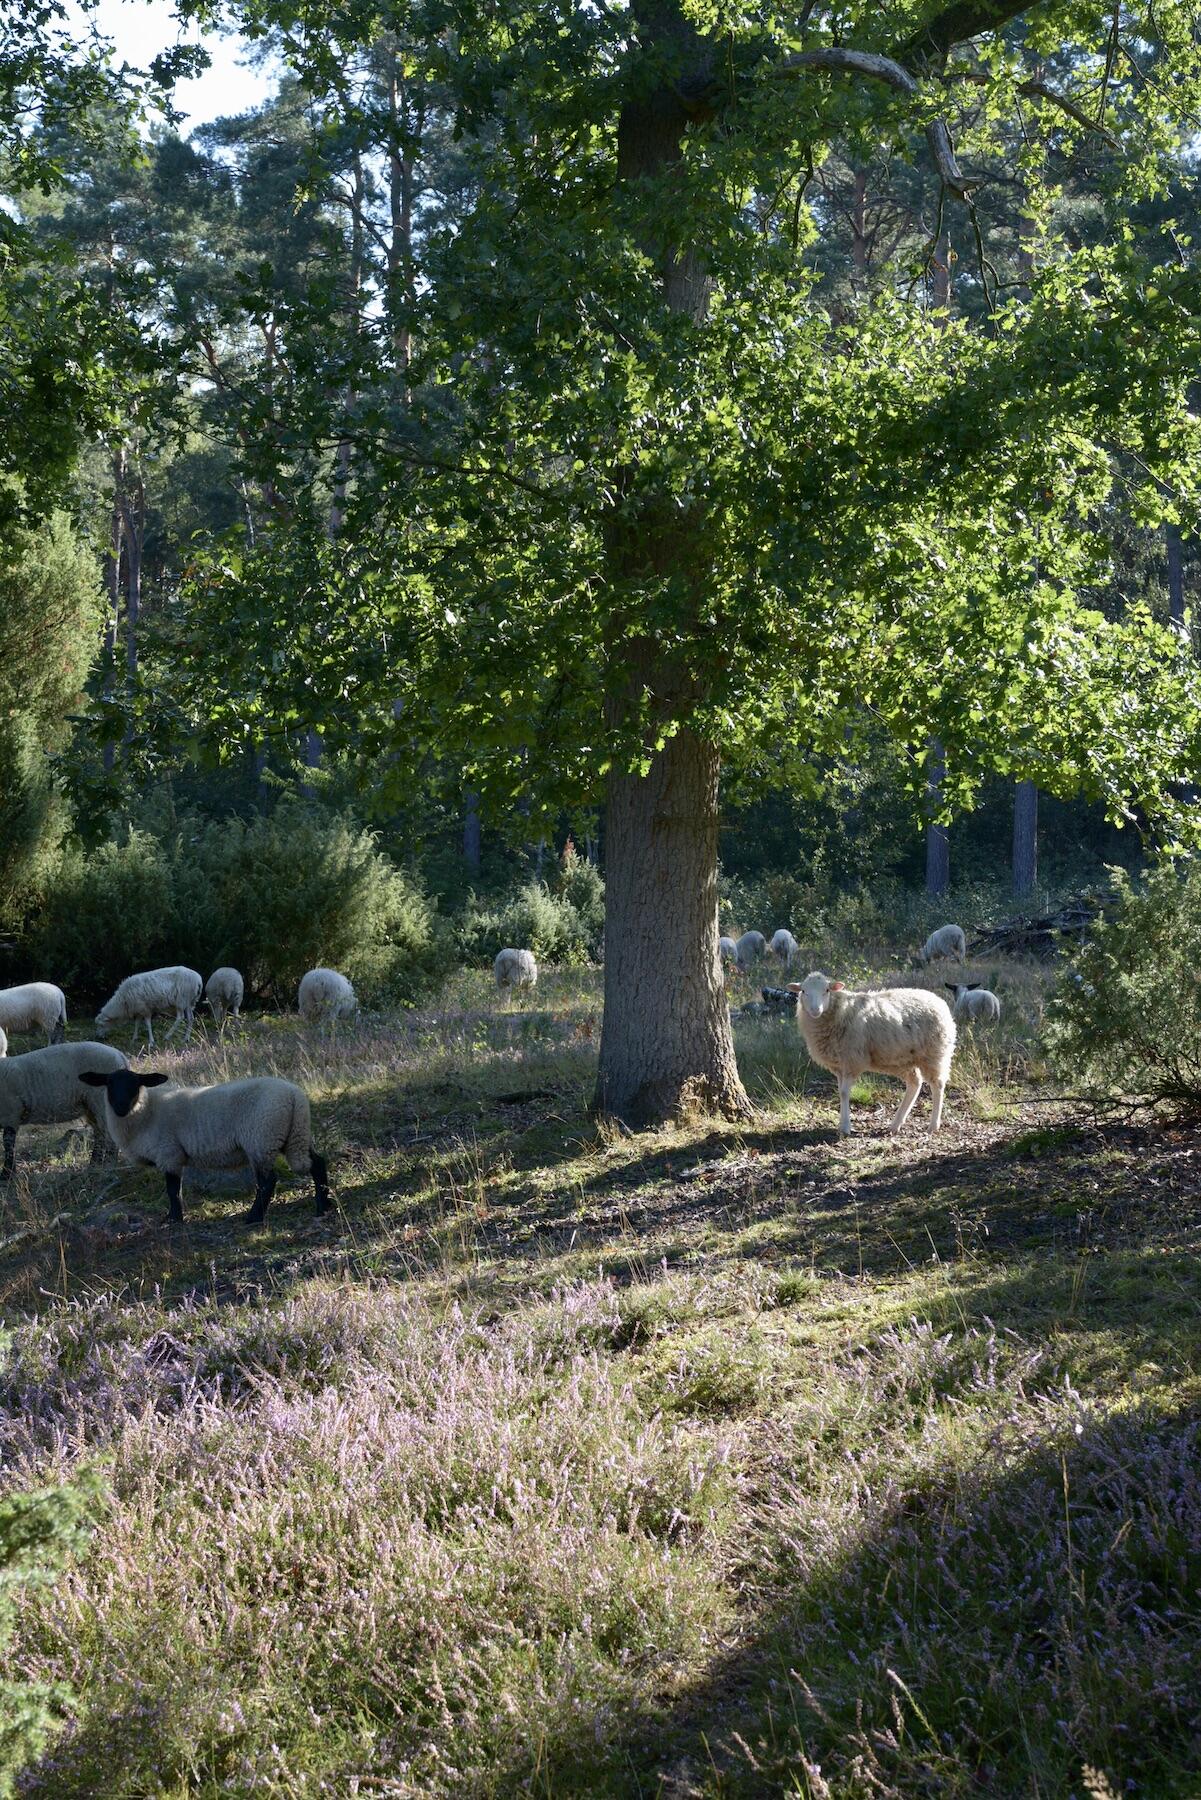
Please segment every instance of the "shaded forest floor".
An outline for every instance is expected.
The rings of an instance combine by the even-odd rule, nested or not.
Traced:
[[[305,1082],[334,1168],[338,1216],[316,1220],[307,1183],[283,1187],[264,1227],[245,1224],[246,1193],[185,1192],[186,1226],[167,1231],[159,1177],[111,1165],[90,1171],[60,1130],[24,1133],[0,1242],[0,1294],[11,1335],[0,1385],[0,1447],[10,1487],[98,1468],[105,1491],[89,1553],[61,1582],[22,1596],[14,1667],[73,1687],[72,1722],[21,1788],[32,1795],[422,1794],[1186,1796],[1201,1784],[1201,1130],[1105,1124],[1047,1083],[1034,1048],[1043,976],[1014,966],[1000,1034],[964,1040],[944,1132],[887,1136],[892,1084],[859,1089],[853,1140],[839,1143],[832,1083],[808,1066],[791,1021],[740,1022],[739,1061],[764,1111],[753,1128],[701,1126],[634,1138],[598,1128],[585,1114],[599,1020],[595,976],[566,973],[510,1011],[465,976],[437,1007],[320,1042],[278,1018],[143,1064],[201,1079],[275,1070]]]

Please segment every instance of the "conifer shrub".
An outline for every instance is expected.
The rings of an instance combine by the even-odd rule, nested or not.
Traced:
[[[1054,1069],[1075,1087],[1103,1095],[1124,1094],[1188,1113],[1201,1108],[1201,862],[1164,862],[1151,868],[1137,886],[1122,869],[1109,870],[1116,897],[1065,969],[1048,1003],[1044,1041]]]

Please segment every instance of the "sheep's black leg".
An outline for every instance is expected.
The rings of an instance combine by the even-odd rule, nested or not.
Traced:
[[[168,1203],[168,1223],[183,1223],[183,1214],[181,1199],[181,1174],[177,1172],[166,1172],[165,1180]]]
[[[310,1152],[310,1171],[314,1181],[316,1208],[318,1214],[328,1211],[331,1205],[328,1183],[328,1170],[326,1160],[316,1152]]]
[[[273,1167],[255,1169],[255,1179],[256,1187],[254,1203],[246,1216],[248,1222],[259,1223],[264,1220],[276,1186],[277,1176]]]
[[[9,1181],[12,1177],[15,1165],[15,1151],[16,1127],[3,1127],[3,1167],[0,1171],[0,1180]]]

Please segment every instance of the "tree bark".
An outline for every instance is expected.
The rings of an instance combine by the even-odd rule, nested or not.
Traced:
[[[1165,529],[1166,537],[1166,558],[1170,617],[1175,624],[1183,626],[1185,609],[1182,544],[1179,528],[1175,523],[1168,523]]]
[[[685,728],[652,755],[647,775],[627,774],[615,763],[607,784],[604,1004],[596,1108],[638,1127],[700,1111],[741,1118],[754,1113],[739,1078],[719,956],[717,893],[719,752]],[[619,119],[616,169],[619,183],[661,180],[680,159],[687,118],[680,78],[703,78],[711,67],[712,53],[673,0],[640,0],[634,9],[639,37],[649,56],[675,66],[676,82],[626,100]],[[648,703],[651,717],[674,716],[700,695],[689,678],[647,640],[632,640],[617,623],[609,646],[606,709],[609,724],[619,728]],[[641,521],[614,520],[606,551],[613,580],[626,584],[688,565],[703,569],[703,516],[668,507],[661,517],[652,502]],[[708,310],[711,281],[699,243],[701,221],[693,220],[691,231],[675,218],[672,244],[650,240],[644,247],[658,263],[663,300],[669,309],[702,322]]]
[[[464,807],[463,848],[464,859],[472,870],[478,873],[481,867],[482,853],[482,835],[478,794],[470,790],[465,796]]]
[[[605,1001],[597,1098],[598,1108],[638,1127],[698,1111],[745,1117],[751,1110],[738,1076],[718,950],[717,862],[719,757],[715,748],[683,730],[656,755],[647,777],[615,774],[609,780],[606,825]]]
[[[1016,784],[1014,802],[1012,872],[1014,894],[1024,896],[1033,892],[1037,884],[1038,788],[1032,780],[1024,780]]]
[[[123,547],[123,518],[121,506],[121,494],[124,477],[124,448],[114,451],[112,456],[113,496],[110,529],[110,543],[104,560],[104,582],[107,599],[107,610],[103,641],[104,670],[103,697],[110,701],[114,695],[116,672],[116,650],[119,626],[120,598],[120,581]],[[111,738],[103,744],[102,763],[106,774],[111,774],[115,764],[116,744]]]
[[[928,895],[936,897],[948,892],[950,882],[949,834],[946,825],[931,821],[927,831],[926,890]],[[935,743],[932,747],[927,789],[931,805],[936,806],[941,796],[945,765],[942,744]]]

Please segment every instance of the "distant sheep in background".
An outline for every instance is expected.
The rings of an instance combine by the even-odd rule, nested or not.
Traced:
[[[528,949],[504,948],[495,957],[493,968],[497,990],[524,988],[534,988],[537,983],[539,970],[534,955]]]
[[[791,967],[794,960],[799,955],[799,947],[795,939],[787,929],[780,929],[775,932],[768,947],[771,954],[783,963],[786,968]]]
[[[966,941],[964,932],[958,925],[948,924],[933,931],[917,953],[912,966],[916,968],[927,966],[930,962],[940,959],[953,959],[962,963],[966,956]]]
[[[767,940],[760,931],[751,930],[746,932],[736,941],[736,958],[738,970],[745,973],[767,952]]]
[[[222,1024],[226,1013],[237,1020],[244,995],[244,983],[241,974],[233,967],[221,966],[211,974],[205,988],[205,999],[218,1026]]]
[[[738,956],[738,946],[734,939],[727,936],[722,936],[719,941],[719,947],[720,959],[723,964],[737,964]]]
[[[1001,1004],[998,995],[978,984],[960,985],[948,983],[944,985],[956,995],[953,1009],[956,1017],[972,1021],[998,1023],[1001,1015]]]
[[[853,993],[821,972],[814,972],[790,988],[800,996],[797,1017],[810,1057],[838,1077],[840,1097],[840,1135],[850,1135],[850,1091],[853,1080],[868,1071],[891,1075],[905,1082],[905,1095],[889,1126],[894,1133],[902,1129],[920,1093],[923,1077],[930,1082],[933,1102],[931,1132],[940,1129],[943,1097],[955,1047],[956,1029],[950,1009],[941,997],[925,989],[884,989]]]
[[[357,1011],[358,1003],[352,984],[347,977],[332,969],[318,967],[308,971],[301,979],[298,992],[298,1007],[301,1015],[308,1023],[332,1023],[339,1019],[351,1017]]]
[[[7,1057],[8,1041],[6,1032],[0,1027],[0,1058]]]
[[[0,1025],[7,1034],[18,1034],[40,1030],[46,1033],[47,1044],[63,1041],[66,1027],[66,1001],[62,990],[53,984],[42,982],[32,982],[0,991]]]
[[[116,1023],[133,1020],[135,1043],[138,1022],[145,1025],[148,1047],[155,1047],[151,1018],[175,1012],[175,1019],[167,1034],[168,1043],[181,1024],[185,1024],[185,1042],[190,1041],[195,1009],[200,1000],[204,985],[202,977],[195,971],[184,966],[170,966],[137,973],[126,978],[96,1016],[97,1034],[103,1040]]]

